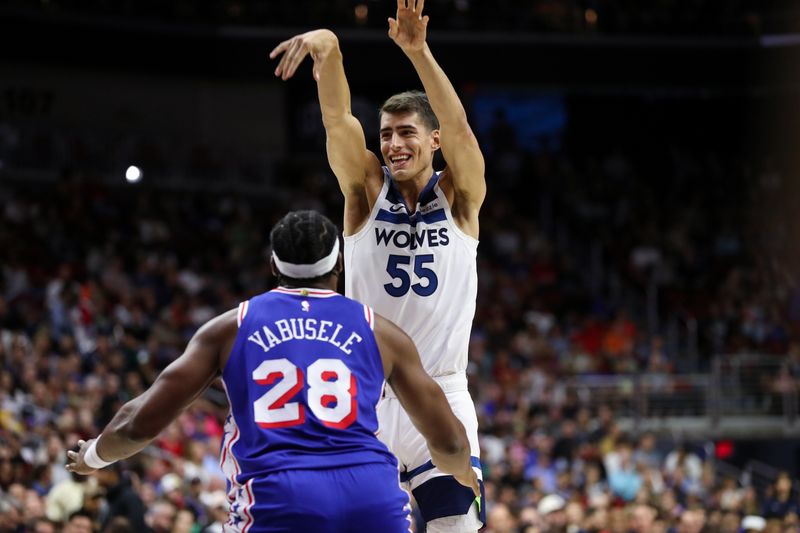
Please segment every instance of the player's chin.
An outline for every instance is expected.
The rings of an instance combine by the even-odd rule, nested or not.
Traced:
[[[393,178],[397,181],[404,181],[410,179],[413,174],[409,170],[405,168],[398,168],[400,169],[392,168],[392,174]]]

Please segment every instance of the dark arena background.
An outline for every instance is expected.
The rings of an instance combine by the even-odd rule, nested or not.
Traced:
[[[470,345],[469,381],[479,418],[489,532],[799,532],[800,424],[800,3],[757,0],[428,0],[428,43],[460,94],[486,157],[488,196],[481,213],[478,304]],[[342,197],[325,157],[325,138],[309,62],[287,83],[274,78],[268,53],[277,43],[300,31],[327,26],[339,35],[356,115],[362,120],[370,147],[377,148],[377,108],[390,93],[421,87],[411,65],[385,33],[396,4],[390,0],[34,1],[1,1],[0,6],[0,531],[82,531],[69,517],[82,508],[94,531],[133,531],[119,498],[140,498],[147,509],[145,523],[155,532],[219,532],[227,518],[225,483],[217,460],[228,403],[217,383],[146,450],[105,473],[74,480],[64,468],[66,450],[99,432],[122,403],[144,391],[204,321],[275,285],[267,264],[268,229],[289,209],[316,208],[341,225]]]

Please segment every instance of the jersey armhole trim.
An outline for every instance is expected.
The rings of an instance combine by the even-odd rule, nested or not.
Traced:
[[[364,308],[365,319],[367,322],[371,330],[374,331],[374,312],[371,307],[367,306],[366,304],[362,304]]]
[[[434,190],[439,198],[446,207],[445,212],[448,221],[451,225],[455,232],[457,237],[458,237],[473,250],[477,250],[480,241],[477,239],[465,233],[458,225],[455,221],[452,212],[452,207],[448,201],[446,195],[437,182]]]
[[[247,313],[249,306],[249,299],[240,303],[238,308],[237,319],[237,328],[241,328],[241,325]]]
[[[383,167],[382,167],[384,183],[379,193],[367,220],[359,231],[351,235],[343,235],[343,240],[346,242],[351,243],[359,240],[365,236],[375,220],[380,209],[381,200],[385,198],[389,184],[388,178]]]

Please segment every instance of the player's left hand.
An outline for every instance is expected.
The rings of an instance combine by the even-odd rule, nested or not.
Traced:
[[[422,16],[422,12],[424,4],[424,0],[398,0],[396,18],[389,18],[389,37],[402,49],[407,53],[422,50],[424,47],[426,39],[426,30],[429,18],[428,16]]]
[[[84,460],[84,456],[93,439],[89,441],[79,440],[78,442],[79,450],[77,451],[68,450],[67,453],[68,461],[66,465],[66,470],[70,472],[74,472],[78,474],[87,475],[96,471],[95,469],[88,466]]]

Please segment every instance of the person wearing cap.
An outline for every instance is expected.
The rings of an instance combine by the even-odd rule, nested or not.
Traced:
[[[281,219],[270,232],[272,247],[271,265],[279,287],[241,303],[238,307],[210,320],[195,333],[183,354],[168,366],[145,393],[123,405],[98,438],[82,442],[78,451],[68,451],[67,471],[88,474],[137,453],[156,437],[216,379],[221,376],[230,405],[221,454],[222,468],[228,478],[229,516],[224,530],[254,533],[281,531],[407,531],[409,527],[409,496],[399,487],[397,459],[376,436],[378,429],[376,410],[386,380],[390,383],[428,445],[436,466],[479,495],[481,490],[470,460],[470,446],[463,426],[454,415],[440,387],[425,373],[412,340],[392,323],[373,312],[371,308],[335,292],[342,265],[337,228],[329,219],[314,211],[293,211]]]
[[[744,533],[753,533],[763,531],[765,530],[767,524],[765,518],[760,516],[752,515],[747,515],[742,520],[741,527]]]
[[[563,497],[557,494],[550,494],[543,497],[539,502],[537,506],[537,510],[544,523],[543,533],[555,533],[565,531],[567,522],[565,510],[566,502]]]

